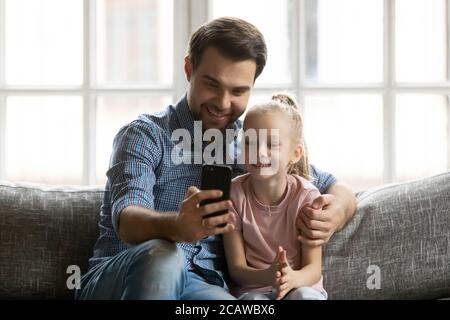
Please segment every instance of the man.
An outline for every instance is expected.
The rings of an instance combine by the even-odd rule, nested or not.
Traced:
[[[233,18],[219,18],[202,26],[191,36],[188,54],[185,59],[185,72],[188,83],[187,94],[175,105],[156,115],[142,115],[136,120],[122,128],[115,138],[104,199],[101,211],[100,236],[95,246],[89,270],[82,278],[81,287],[75,295],[78,299],[234,299],[227,289],[224,255],[220,234],[231,231],[232,223],[222,227],[215,227],[230,220],[230,214],[203,219],[205,215],[231,207],[229,200],[199,207],[199,203],[204,199],[221,197],[218,191],[200,191],[201,164],[174,164],[171,158],[174,142],[170,139],[174,130],[185,129],[194,137],[194,120],[201,120],[203,130],[215,128],[223,131],[227,128],[240,129],[242,124],[237,119],[245,110],[255,81],[264,68],[266,60],[266,46],[262,35],[254,26],[242,20]],[[325,244],[335,231],[343,227],[353,214],[356,203],[352,192],[329,175],[312,167],[314,183],[324,195],[302,213],[298,223],[303,235],[299,240],[314,245]],[[243,174],[239,166],[233,165],[234,175]]]

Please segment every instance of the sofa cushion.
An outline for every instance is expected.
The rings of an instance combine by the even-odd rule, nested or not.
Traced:
[[[450,296],[450,172],[422,180],[374,188],[359,194],[356,215],[341,232],[335,234],[324,250],[323,270],[325,287],[331,299],[397,299],[401,298],[432,299]],[[32,184],[0,182],[0,298],[73,298],[73,291],[66,288],[67,266],[78,265],[84,273],[98,235],[98,219],[103,193],[103,189],[83,187],[77,188],[70,187],[53,188]],[[380,272],[380,289],[369,289],[367,285],[377,267]]]
[[[98,188],[75,188],[71,187],[51,188],[34,184],[0,182],[0,298],[73,298],[73,291],[67,289],[66,280],[71,275],[66,273],[68,265],[77,265],[81,268],[81,272],[85,272],[88,260],[92,253],[93,246],[98,236],[97,222],[103,194],[102,190]]]
[[[450,172],[412,182],[389,185],[368,190],[358,195],[357,211],[355,216],[341,232],[335,234],[324,250],[324,285],[331,299],[432,299],[450,296]],[[376,278],[378,271],[380,276],[378,283]]]

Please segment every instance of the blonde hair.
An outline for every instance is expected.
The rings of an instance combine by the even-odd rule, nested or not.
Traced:
[[[285,93],[278,93],[273,95],[270,101],[258,104],[251,108],[248,112],[261,112],[265,113],[269,111],[277,111],[282,112],[291,120],[291,124],[294,131],[294,137],[297,143],[302,147],[303,155],[301,159],[297,162],[289,165],[288,170],[288,174],[296,174],[310,180],[310,177],[308,155],[307,149],[303,133],[303,123],[298,104],[292,95]]]

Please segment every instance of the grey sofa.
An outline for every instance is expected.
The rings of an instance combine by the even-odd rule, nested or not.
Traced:
[[[356,215],[345,228],[334,236],[324,251],[324,285],[331,299],[436,299],[450,297],[450,172],[408,183],[390,185],[374,188],[358,194],[358,207]],[[33,184],[0,182],[0,298],[53,299],[71,299],[74,293],[66,287],[68,266],[78,265],[84,273],[98,234],[97,225],[103,192],[100,188],[49,187]]]

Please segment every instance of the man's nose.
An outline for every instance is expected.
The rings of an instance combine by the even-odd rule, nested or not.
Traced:
[[[231,105],[231,97],[229,93],[225,91],[226,92],[223,92],[219,98],[219,100],[218,107],[222,110],[226,110],[230,109]]]

